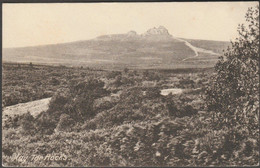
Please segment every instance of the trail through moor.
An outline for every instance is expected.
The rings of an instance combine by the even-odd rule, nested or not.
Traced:
[[[204,53],[214,55],[221,55],[210,50],[208,50],[201,48],[196,47],[192,45],[192,44],[185,40],[180,38],[175,37],[173,38],[179,41],[184,42],[186,46],[187,46],[192,50],[193,50],[195,54],[194,56],[183,59],[182,61],[185,61],[189,59],[198,57],[199,55],[199,53]]]

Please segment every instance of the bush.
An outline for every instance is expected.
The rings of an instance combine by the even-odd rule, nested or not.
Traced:
[[[147,70],[143,72],[143,76],[145,80],[152,81],[160,81],[161,79],[158,73],[154,72],[152,72]]]
[[[39,114],[35,120],[35,126],[37,130],[37,132],[39,135],[44,134],[48,134],[48,135],[53,133],[55,128],[56,128],[57,123],[57,119],[55,119],[52,115],[48,115],[48,113],[44,112],[40,114]],[[60,111],[59,113],[61,113]]]
[[[191,116],[197,113],[198,111],[198,110],[194,108],[190,105],[188,104],[189,100],[189,98],[181,96],[176,98],[171,95],[171,94],[167,96],[166,101],[166,106],[168,110],[170,116],[179,117]]]
[[[81,128],[84,130],[95,130],[97,126],[95,120],[89,120],[91,121],[87,121],[87,122],[83,124]]]
[[[124,70],[123,70],[125,74],[129,72],[129,69],[128,68],[124,68]]]
[[[180,87],[183,88],[188,88],[186,87],[190,88],[194,88],[195,82],[193,80],[189,79],[181,79],[179,82]]]
[[[146,92],[145,93],[147,94],[145,94],[148,99],[153,99],[157,98],[161,96],[160,93],[160,89],[158,87],[154,87],[152,88],[147,88]]]
[[[21,116],[21,123],[22,129],[25,134],[31,134],[31,135],[35,133],[36,129],[34,123],[34,117],[29,113],[31,112],[27,112],[27,113]]]
[[[190,105],[177,105],[173,102],[171,102],[167,104],[167,106],[169,113],[170,116],[179,117],[191,116],[197,113],[198,111],[195,109]]]
[[[4,121],[3,128],[18,128],[21,124],[21,116],[17,115],[13,115],[15,116],[8,116],[8,118]]]
[[[52,111],[54,111],[58,109],[63,110],[64,106],[69,100],[69,99],[66,94],[67,94],[66,91],[62,90],[61,92],[61,90],[59,91],[52,97],[49,105],[49,109],[47,110]]]
[[[119,71],[113,71],[109,73],[108,72],[107,78],[109,79],[113,79],[117,77],[118,76],[122,75],[123,74]]]
[[[50,84],[54,86],[56,86],[60,84],[60,81],[53,77],[52,77],[50,81]]]
[[[56,130],[59,131],[70,131],[73,129],[71,129],[73,125],[75,122],[70,116],[66,114],[62,114],[60,117],[60,119],[57,125]]]
[[[225,60],[222,56],[215,67],[217,72],[216,76],[214,76],[209,87],[208,86],[206,101],[209,110],[216,111],[214,118],[214,122],[219,128],[224,127],[240,129],[243,127],[248,127],[250,134],[255,136],[259,134],[258,126],[259,112],[259,6],[254,9],[250,7],[246,15],[246,19],[248,23],[248,27],[245,27],[243,24],[239,26],[238,31],[240,35],[235,42],[232,42],[232,47],[225,52]]]
[[[211,119],[212,123],[212,128],[216,131],[221,131],[225,132],[224,139],[222,148],[220,148],[221,153],[218,154],[219,165],[232,162],[242,162],[246,165],[259,164],[259,160],[254,159],[259,157],[259,150],[256,146],[257,142],[259,147],[259,67],[259,5],[254,9],[250,7],[246,15],[247,26],[246,28],[243,24],[238,27],[239,37],[232,44],[231,48],[228,48],[224,55],[225,57],[221,57],[215,67],[216,75],[212,77],[210,84],[207,89],[205,100],[209,111],[214,111]],[[243,149],[237,149],[240,145]]]
[[[60,90],[52,99],[50,103],[49,108],[47,112],[50,115],[55,118],[56,121],[60,120],[60,116],[61,114],[65,114],[69,115],[73,119],[79,121],[84,121],[84,120],[92,117],[96,115],[96,110],[94,107],[94,100],[98,98],[102,97],[108,94],[109,92],[104,89],[104,82],[101,81],[96,79],[89,79],[89,80],[81,82],[79,82],[74,86],[71,85],[69,90]]]

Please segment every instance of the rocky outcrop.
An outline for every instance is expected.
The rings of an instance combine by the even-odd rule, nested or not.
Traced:
[[[142,35],[142,36],[146,36],[159,35],[170,36],[169,32],[168,31],[165,27],[161,26],[160,26],[157,28],[155,27],[148,30],[143,34]]]
[[[127,33],[127,37],[134,37],[138,36],[136,32],[134,31],[130,31]]]

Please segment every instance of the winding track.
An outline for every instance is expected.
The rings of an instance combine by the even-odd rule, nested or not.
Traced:
[[[183,61],[185,61],[189,59],[198,57],[199,56],[199,52],[201,53],[205,53],[213,55],[221,55],[210,50],[208,50],[201,48],[196,47],[192,45],[192,44],[185,40],[178,38],[174,37],[175,39],[179,41],[184,42],[186,46],[187,46],[193,50],[195,54],[195,56],[189,57],[182,60]]]

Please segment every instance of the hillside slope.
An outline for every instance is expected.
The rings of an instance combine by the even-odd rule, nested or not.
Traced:
[[[167,29],[161,26],[159,27],[150,29],[143,34],[139,35],[134,31],[124,34],[104,35],[91,40],[73,42],[69,43],[40,46],[31,47],[15,48],[3,49],[3,61],[14,62],[30,62],[37,63],[60,64],[79,66],[92,66],[106,68],[121,68],[126,66],[132,68],[182,68],[193,67],[195,66],[194,61],[198,67],[205,66],[211,66],[215,64],[214,60],[212,64],[211,58],[216,58],[216,55],[208,53],[202,57],[207,59],[202,61],[197,59],[196,60],[182,61],[195,55],[194,49],[187,45],[187,41],[194,46],[218,52],[223,45],[215,45],[215,42],[210,42],[214,45],[207,46],[208,43],[203,44],[199,43],[195,40],[181,40],[173,37],[169,34]]]

